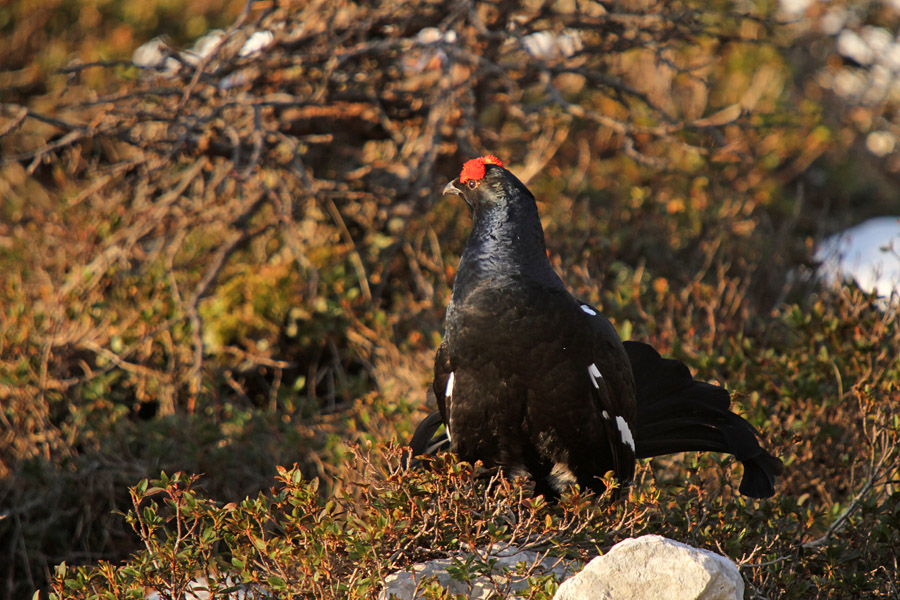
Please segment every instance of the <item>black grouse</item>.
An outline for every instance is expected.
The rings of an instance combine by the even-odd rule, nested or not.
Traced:
[[[757,498],[770,497],[783,463],[760,447],[754,427],[730,410],[730,394],[721,387],[694,380],[685,364],[661,357],[649,344],[621,341],[611,323],[593,307],[572,297],[548,261],[542,228],[533,194],[495,157],[489,155],[466,162],[459,177],[445,187],[443,193],[461,196],[473,217],[473,227],[463,251],[446,314],[444,338],[436,354],[432,390],[439,408],[419,425],[410,443],[414,457],[448,447],[461,459],[501,468],[509,474],[532,476],[538,493],[555,496],[573,483],[602,492],[602,477],[611,470],[624,485],[633,479],[636,459],[686,451],[716,451],[734,454],[745,466],[740,493]],[[445,433],[432,439],[443,422]]]

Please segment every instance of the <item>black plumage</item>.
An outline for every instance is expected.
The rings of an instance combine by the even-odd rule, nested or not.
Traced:
[[[444,193],[462,196],[473,216],[473,227],[461,258],[445,320],[445,335],[436,355],[432,388],[439,409],[418,426],[410,444],[414,455],[429,454],[448,447],[462,459],[534,478],[537,492],[555,496],[572,483],[602,491],[602,478],[609,470],[625,485],[633,478],[635,459],[691,450],[728,452],[735,455],[746,467],[740,491],[755,498],[773,495],[775,479],[782,469],[781,462],[759,446],[756,429],[729,409],[731,397],[723,388],[694,380],[685,364],[661,357],[650,345],[622,341],[608,320],[592,307],[573,297],[550,265],[535,201],[530,191],[493,156],[467,161],[459,177],[446,186]],[[446,435],[433,437],[443,422]]]

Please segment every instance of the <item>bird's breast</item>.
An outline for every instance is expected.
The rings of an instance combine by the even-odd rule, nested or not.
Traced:
[[[447,313],[445,336],[451,353],[451,362],[458,365],[491,363],[498,373],[514,373],[521,377],[540,374],[546,371],[551,364],[576,360],[577,349],[589,347],[589,332],[576,327],[581,318],[569,297],[541,287],[524,285],[514,281],[499,285],[495,282],[488,281],[470,287],[465,294],[454,295]]]

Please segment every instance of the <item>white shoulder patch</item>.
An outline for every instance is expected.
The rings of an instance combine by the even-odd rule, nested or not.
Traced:
[[[581,304],[580,306],[582,310],[582,311],[591,316],[596,316],[597,314],[598,313],[589,306],[585,304]]]
[[[448,441],[452,441],[451,433],[452,425],[452,407],[450,401],[452,397],[452,393],[455,379],[455,372],[451,372],[448,378],[445,390],[445,396],[447,419],[445,430]]]
[[[592,362],[588,368],[588,371],[592,382],[595,388],[599,389],[598,379],[604,379],[601,373],[595,364]]]
[[[451,372],[448,378],[446,387],[445,392],[445,397],[450,398],[452,394],[454,383],[455,375],[454,377],[454,372]]]
[[[620,416],[616,416],[616,423],[621,435],[622,441],[624,443],[631,447],[632,451],[635,452],[635,445],[632,433],[627,423],[624,418]]]

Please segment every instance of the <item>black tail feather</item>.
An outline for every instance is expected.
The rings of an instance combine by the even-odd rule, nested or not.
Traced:
[[[434,434],[443,423],[440,412],[435,410],[426,417],[417,427],[408,445],[412,448],[414,456],[429,454],[428,449],[432,444],[430,443]]]
[[[434,438],[435,433],[443,423],[441,415],[439,411],[435,410],[422,420],[416,429],[408,445],[411,449],[409,456],[409,460],[404,461],[404,467],[409,466],[416,466],[420,461],[414,457],[425,455],[431,456],[436,454],[440,451],[449,449],[450,440],[445,431]]]
[[[624,342],[625,348],[631,361],[636,387],[637,413],[636,454],[639,459],[686,451],[710,451],[731,453],[744,464],[744,473],[739,490],[743,494],[757,499],[773,496],[776,477],[783,472],[783,463],[759,446],[757,430],[744,419],[730,411],[730,395],[724,388],[694,380],[688,368],[682,363],[676,360],[662,358],[651,346],[638,342]]]

